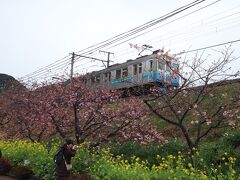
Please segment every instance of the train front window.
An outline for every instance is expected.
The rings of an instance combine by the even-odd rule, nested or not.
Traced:
[[[127,77],[128,75],[128,68],[124,68],[122,73],[122,77]]]
[[[120,79],[121,77],[121,69],[117,70],[116,71],[116,79]]]

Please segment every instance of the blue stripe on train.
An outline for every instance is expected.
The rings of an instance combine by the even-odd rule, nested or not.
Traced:
[[[111,84],[113,85],[120,84],[126,82],[132,82],[133,78],[131,77],[126,77],[122,79],[119,79],[111,80]]]
[[[162,72],[158,71],[153,71],[155,72],[151,72],[143,73],[142,75],[142,79],[143,79],[145,83],[150,82],[163,82],[165,80],[169,82],[174,86],[179,86],[179,77],[173,78],[171,78],[169,73]],[[111,84],[113,85],[117,85],[128,82],[132,82],[133,80],[133,78],[131,77],[126,77],[122,79],[111,80]]]
[[[164,80],[164,73],[157,71],[153,71],[155,72],[148,72],[143,74],[143,80],[149,79],[147,80],[150,82],[155,81],[159,82]]]

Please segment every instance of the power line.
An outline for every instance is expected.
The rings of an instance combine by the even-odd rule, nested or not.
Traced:
[[[203,26],[202,23],[204,20],[205,19],[200,20],[200,22],[196,22],[192,24],[191,23],[191,28],[194,24],[198,24],[200,23],[201,25],[201,27],[208,25],[206,24],[211,24],[211,22],[214,22],[222,20],[235,15],[239,14],[240,13],[239,11],[228,15],[212,20],[205,22]],[[235,9],[240,6],[239,4],[239,6],[222,11],[219,13],[217,13],[211,16],[205,17],[207,18],[204,18],[208,20],[213,18],[214,17],[215,17],[220,14],[231,11],[231,13],[233,9]],[[167,37],[163,39],[161,39],[161,41],[163,40],[170,39],[172,37],[179,36],[183,34],[187,34],[185,29],[184,28],[184,33],[178,33],[174,35],[169,36],[169,34],[172,34],[172,32],[169,32],[165,35],[161,36],[161,38],[167,35]],[[157,38],[159,38],[159,36],[157,37],[155,37],[147,41],[145,41],[139,44],[145,44],[146,42],[151,44],[153,39],[154,41]],[[126,48],[125,48],[118,51],[114,53],[119,54],[117,53],[122,52],[126,50]],[[154,30],[163,26],[166,25],[165,23],[164,25],[162,25],[158,27],[154,28]],[[113,47],[109,47],[108,49],[109,49]],[[157,41],[155,42],[160,42],[158,41]]]
[[[168,39],[172,41],[173,40],[172,38],[175,37],[180,36],[182,37],[182,35],[189,35],[189,33],[183,32],[185,33],[179,33],[172,35],[169,36],[169,35],[168,34],[173,34],[169,32],[170,33],[166,34],[167,35],[168,35],[165,39],[164,37],[163,39],[164,35],[162,37],[161,35],[161,40],[157,40],[157,42],[156,39],[157,37],[152,38],[151,40],[153,40],[154,38],[155,41],[144,41],[139,44],[147,44],[145,43],[153,45],[153,43],[155,43],[163,41]],[[220,18],[214,19],[215,21],[212,20],[207,22],[207,25],[205,22],[204,26],[201,25],[201,28],[205,26],[208,25],[208,26],[210,25],[211,27],[206,29],[205,27],[204,31],[197,32],[197,31],[193,33],[191,33],[193,36],[195,33],[199,33],[206,32],[208,30],[212,29],[213,25],[216,25],[214,24],[210,24],[213,22],[223,20],[229,17],[239,14],[240,12],[237,12],[233,13],[229,15],[223,16]],[[118,60],[119,58],[120,57],[125,56],[128,54],[133,54],[130,52],[126,53],[121,53],[120,56],[119,55],[119,53],[117,57]],[[219,30],[216,32],[219,32],[233,27],[231,26],[232,27],[221,28],[221,30],[217,29]],[[123,49],[119,51],[118,52],[120,52],[126,51],[126,48]],[[205,19],[209,19],[213,16],[210,16]],[[239,24],[234,24],[234,26],[235,26]],[[118,53],[116,51],[115,53],[117,54]],[[160,38],[159,35],[158,38]],[[174,38],[174,39],[175,41],[176,39]],[[197,24],[199,23],[194,23]],[[186,39],[181,39],[184,40]],[[108,49],[110,49],[109,47]],[[215,28],[214,29],[215,31]]]
[[[65,62],[66,58],[70,57],[70,55],[68,55],[64,57],[58,60],[57,60],[50,64],[39,69],[35,71],[25,75],[26,76],[24,76],[19,79],[24,79],[34,74],[41,72],[41,71],[50,67],[58,65],[60,63],[62,63],[63,59]]]
[[[163,41],[168,39],[172,40],[171,38],[179,36],[186,35],[184,34],[188,35],[189,33],[184,32],[187,30],[183,31],[183,33],[176,33],[178,34],[169,33],[167,34],[171,34],[171,35],[164,38],[163,39],[164,35],[162,37],[161,35],[161,40],[155,41],[153,42],[158,42]],[[214,23],[215,22],[219,20],[222,20],[233,15],[239,14],[240,12],[239,12],[229,15],[216,19],[215,19]],[[216,24],[210,24],[211,29],[212,27],[213,26],[218,25]],[[158,38],[156,37],[154,38],[150,39],[152,40]],[[147,42],[150,43],[148,42],[152,43],[152,41],[145,41]],[[202,26],[201,27],[201,28],[205,26],[206,25]],[[200,31],[196,32],[199,33],[199,32]],[[141,42],[144,43],[145,43],[145,42]],[[237,22],[239,22],[238,20]],[[201,30],[200,32],[202,32]],[[159,39],[159,36],[158,37]]]
[[[134,31],[127,32],[126,34],[122,33],[123,34],[124,34],[123,36],[115,38],[111,38],[114,39],[102,45],[88,51],[89,52],[99,49],[103,48],[117,42],[125,39],[149,28],[172,17],[194,6],[195,6],[200,3],[204,2],[206,0],[202,0],[200,1],[195,1],[191,3],[169,13],[154,20],[154,22],[150,21],[152,23],[144,23],[148,25],[138,28],[135,28]],[[116,45],[115,46],[119,45],[131,39],[127,39],[127,40]],[[133,39],[139,36],[134,36],[136,37],[130,38]],[[222,0],[218,0],[217,2],[221,1]],[[86,49],[82,50],[81,51],[81,52],[85,50]],[[87,53],[86,51],[85,53]]]
[[[71,63],[69,62],[65,62],[65,64],[63,64],[53,67],[54,68],[44,70],[38,73],[34,74],[31,76],[24,78],[27,79],[31,79],[39,77],[39,78],[42,77],[46,76],[53,72],[54,70],[54,74],[57,70],[61,70],[65,68],[67,68],[65,67]],[[22,80],[24,80],[23,78]]]
[[[134,32],[135,33],[139,30],[143,28],[153,24],[154,23],[158,22],[158,21],[171,15],[182,10],[182,9],[187,8],[187,9],[200,3],[204,2],[206,0],[197,0],[174,10],[167,14],[150,21],[139,26],[130,30],[113,37],[101,42],[86,48],[81,50],[76,53],[79,53],[85,51],[94,47],[99,46],[101,47],[99,48],[103,48],[102,45],[100,44],[104,44],[103,46],[104,46],[109,43],[113,43],[113,41],[114,41],[129,35],[129,34]],[[96,47],[98,48],[100,47]],[[92,51],[91,49],[90,51]]]
[[[134,39],[150,32],[154,30],[169,24],[176,21],[177,20],[181,19],[187,16],[199,11],[212,5],[222,0],[218,0],[214,2],[205,6],[194,11],[180,17],[164,24],[154,28],[142,33],[130,38],[119,43],[108,48],[109,49],[115,47],[128,41]]]
[[[211,48],[220,46],[228,44],[235,43],[240,41],[240,39],[236,39],[238,40],[235,40],[223,43],[213,45],[200,48],[192,50],[181,52],[176,55],[179,55],[192,52],[196,51],[203,50]]]
[[[114,43],[131,36],[142,31],[155,25],[165,20],[182,12],[207,0],[197,0],[190,3],[188,4],[168,13],[167,14],[148,22],[142,25],[128,31],[124,33],[118,35],[105,41],[99,43],[84,49],[77,52],[83,52],[82,54],[84,54],[88,53],[97,49],[103,48]],[[33,72],[33,73],[28,74],[23,78],[28,78],[35,74],[39,73],[43,71],[47,71],[44,69],[49,68],[55,66],[56,62],[61,61],[59,60],[53,63],[38,70]],[[69,57],[67,56],[63,58],[62,59]],[[89,51],[85,52],[84,51],[88,50]],[[221,1],[219,0],[216,2]],[[65,60],[64,60],[65,62],[67,61]],[[92,48],[94,49],[89,49]],[[94,47],[96,48],[93,48]]]

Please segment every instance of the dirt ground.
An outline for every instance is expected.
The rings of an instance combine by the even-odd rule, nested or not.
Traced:
[[[0,176],[0,180],[16,180],[16,179],[6,176]]]

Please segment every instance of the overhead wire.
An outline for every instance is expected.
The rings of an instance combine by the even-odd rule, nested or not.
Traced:
[[[177,20],[181,19],[187,16],[199,11],[212,5],[217,3],[218,2],[222,0],[218,0],[214,2],[203,7],[189,13],[173,20],[164,24],[154,28],[142,33],[128,39],[123,41],[124,42],[121,42],[110,47],[108,49],[115,47],[128,41],[134,39],[150,32],[154,30],[169,24],[176,21]]]
[[[100,43],[94,45],[79,51],[78,52],[90,53],[96,50],[107,46],[119,41],[123,39],[131,36],[142,31],[159,23],[175,15],[179,14],[179,13],[188,9],[196,5],[205,1],[206,0],[197,0],[193,2],[179,8],[165,15],[148,22],[142,25],[130,30],[126,32],[109,39]],[[57,62],[55,60],[55,62],[38,70],[24,76],[25,78],[30,77],[31,77],[31,75],[38,73],[45,70],[46,68],[50,68],[54,65],[55,66],[57,65],[53,64]],[[93,47],[96,47],[93,49],[89,49]],[[221,1],[219,0],[215,2],[214,3]],[[87,52],[83,52],[87,50],[88,50]],[[134,38],[136,38],[135,36]],[[67,55],[66,57],[68,57]]]
[[[168,35],[168,36],[164,38],[164,35],[161,36],[161,41],[168,40],[166,39],[170,39],[173,40],[170,38],[178,36],[182,36],[184,34],[189,34],[189,32],[185,32],[186,30],[183,31],[183,32],[175,34],[171,33],[171,32],[167,34]],[[211,22],[213,22],[220,21],[218,20],[223,20],[223,18],[231,17],[233,15],[240,14],[240,12],[235,13],[230,15],[228,15],[222,18],[214,19],[216,20]],[[200,28],[202,28],[209,24],[210,23],[206,24],[206,22],[203,26],[202,24]],[[157,37],[155,37],[150,40],[147,41],[152,42],[151,40],[159,38],[159,36]],[[193,27],[190,29],[192,33],[192,29],[198,28],[196,27],[198,26],[194,27]],[[216,23],[215,24],[211,24],[209,25],[214,26],[218,24]],[[168,34],[172,34],[170,36]],[[219,22],[222,23],[224,22]],[[144,43],[146,42],[141,42]],[[239,18],[238,16],[237,18]],[[239,22],[238,20],[237,22]],[[225,23],[224,25],[226,25]]]
[[[25,79],[29,77],[31,77],[31,75],[36,74],[40,72],[45,71],[45,69],[50,68],[51,66],[51,68],[59,64],[60,63],[65,63],[66,61],[70,56],[71,55],[68,55],[64,57],[56,61],[55,61],[52,63],[39,69],[35,71],[25,75],[26,76],[24,76],[19,79]]]
[[[155,37],[151,39],[151,40],[144,41],[141,43],[139,44],[147,44],[145,43],[153,45],[152,43],[160,42],[160,41],[164,42],[162,41],[169,39],[172,41],[173,40],[172,37],[175,37],[185,35],[183,34],[189,35],[189,33],[184,32],[182,33],[178,33],[174,35],[172,35],[174,33],[169,33],[166,35],[170,34],[172,34],[164,39],[164,35],[161,36],[161,40],[153,41],[152,40],[154,39],[155,40],[160,37]],[[204,27],[209,24],[212,25],[210,26],[217,25],[215,24],[210,24],[210,23],[217,21],[223,20],[229,17],[239,14],[240,12],[235,12],[237,13],[233,13],[229,15],[223,17],[210,21],[209,21],[203,25],[202,24],[200,28]],[[118,58],[121,57],[126,54],[131,54],[129,53],[121,53],[123,54],[118,54]],[[119,52],[127,51],[126,50],[126,48],[125,48],[120,51],[114,53],[117,54]],[[196,32],[199,33],[204,32],[209,29],[213,29],[211,28],[213,27],[209,28],[204,31]],[[207,19],[211,18],[212,16],[211,17],[207,17]],[[226,28],[221,28],[224,29],[228,29]],[[194,23],[197,24],[199,23]],[[198,26],[194,27],[195,28]],[[220,31],[219,29],[218,32]],[[195,33],[190,33],[193,34]],[[226,25],[225,23],[224,25]],[[191,29],[193,29],[192,27]],[[174,40],[176,40],[175,38]]]
[[[234,40],[222,43],[212,45],[199,48],[191,50],[180,52],[175,55],[179,55],[193,52],[207,49],[215,47],[222,46],[227,44],[231,44],[235,43],[240,42],[240,39],[235,39],[237,40]]]
[[[204,20],[205,19],[200,20],[201,27],[206,26],[206,24],[208,24],[212,22],[214,22],[230,17],[240,13],[240,12],[236,12],[236,13],[231,14],[220,18],[205,22],[204,21],[204,25],[202,25],[202,24]],[[206,17],[204,18],[208,20],[218,15],[226,12],[231,11],[234,9],[235,9],[240,6],[239,4],[239,6],[232,8],[231,8],[226,11],[227,10],[223,11],[222,11],[219,13],[215,14],[211,16]],[[124,49],[120,49],[120,51],[118,50],[119,51],[114,51],[115,54],[118,54],[120,52],[125,52],[126,50],[126,48],[122,48]],[[150,42],[148,41],[152,42],[152,40],[154,40],[160,37],[159,36],[155,37],[146,41]],[[195,22],[197,23],[191,24],[191,27],[196,24],[199,24],[199,22]],[[161,39],[164,40],[167,38],[162,39],[162,37],[166,36],[167,35],[161,35]],[[167,36],[169,36],[169,34],[174,34],[171,32],[166,34],[168,35]],[[168,40],[171,36],[172,38],[172,35],[169,37],[167,37]],[[146,42],[142,42],[143,45]],[[178,34],[181,35],[182,35],[182,33]],[[184,33],[186,33],[185,31],[184,29]],[[196,25],[195,29],[197,27]],[[112,47],[108,48],[109,49]],[[191,29],[193,29],[192,27]]]
[[[204,2],[206,0],[197,0],[188,4],[176,9],[173,11],[155,19],[134,28],[118,35],[101,42],[94,45],[88,47],[79,51],[76,52],[78,53],[83,52],[87,50],[89,50],[88,52],[94,51],[92,49],[92,48],[97,46],[97,48],[102,48],[102,47],[112,43],[115,41],[120,39],[126,36],[129,36],[132,32],[137,33],[135,32],[143,29],[141,28],[145,28],[150,26],[148,25],[154,25],[152,24],[160,21],[158,20],[163,20],[161,19],[166,18],[171,15],[177,12],[183,10],[181,9],[187,8],[187,9],[200,3]],[[95,47],[94,50],[96,49]],[[104,45],[101,45],[102,44]]]

